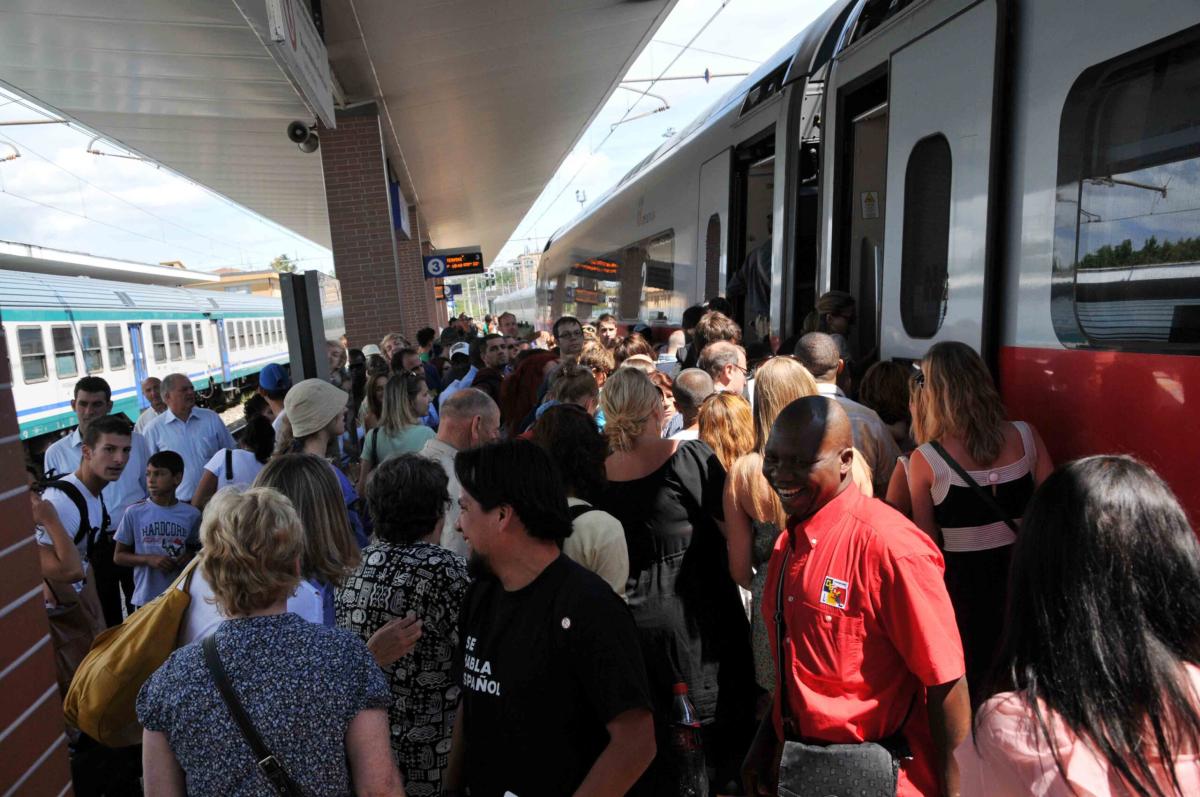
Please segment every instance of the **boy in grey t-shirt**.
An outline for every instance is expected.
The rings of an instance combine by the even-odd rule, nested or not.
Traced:
[[[182,457],[176,452],[165,450],[154,454],[149,458],[147,468],[147,486],[149,498],[130,506],[122,520],[116,535],[115,564],[133,567],[135,584],[133,602],[137,608],[145,605],[167,589],[198,548],[201,512],[189,504],[178,501],[174,493],[183,479],[184,465]]]

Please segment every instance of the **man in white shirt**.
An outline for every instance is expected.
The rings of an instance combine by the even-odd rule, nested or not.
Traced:
[[[163,379],[163,389],[167,410],[147,427],[146,440],[151,454],[164,450],[176,451],[184,460],[185,466],[183,479],[175,494],[179,500],[190,502],[203,473],[205,465],[216,452],[224,448],[236,448],[236,443],[225,425],[215,412],[195,406],[195,391],[190,379],[185,374],[173,373]]]
[[[53,506],[66,533],[72,537],[83,561],[85,578],[94,578],[106,622],[110,627],[122,621],[121,591],[116,567],[112,561],[112,535],[114,528],[102,494],[106,487],[118,481],[128,468],[132,447],[132,431],[129,421],[123,416],[107,416],[90,420],[82,436],[81,462],[73,472],[49,484],[41,496]],[[53,548],[53,541],[46,529],[39,526],[34,535],[38,545]],[[132,612],[132,577],[126,595],[126,609]],[[81,512],[78,499],[82,499],[82,506],[86,513]]]
[[[795,356],[810,372],[816,381],[820,394],[836,399],[850,419],[854,445],[861,453],[871,469],[875,496],[881,498],[886,495],[888,485],[900,453],[894,437],[875,411],[848,398],[837,384],[838,377],[846,366],[836,340],[826,333],[814,332],[802,336],[795,347]]]
[[[456,527],[460,509],[458,501],[462,491],[454,468],[454,459],[458,452],[494,441],[499,437],[500,412],[497,404],[486,394],[474,388],[467,388],[457,392],[441,406],[441,421],[436,438],[428,441],[419,453],[423,456],[438,462],[447,473],[450,501],[443,527],[440,545],[464,556],[469,555],[466,543]]]
[[[715,392],[713,379],[707,372],[698,368],[691,368],[682,370],[674,381],[672,390],[678,415],[682,418],[682,428],[669,437],[675,440],[697,440],[699,435],[698,418],[699,407],[707,397]]]
[[[142,381],[141,388],[143,395],[150,404],[139,416],[135,424],[134,430],[140,434],[144,434],[145,428],[159,415],[166,410],[166,404],[162,397],[161,380],[157,377],[151,376]]]
[[[71,405],[79,424],[72,433],[58,440],[47,449],[44,456],[44,470],[48,476],[74,473],[79,467],[83,457],[83,437],[92,422],[109,415],[113,406],[110,386],[103,378],[88,375],[76,383]],[[145,438],[135,431],[132,435],[129,462],[118,480],[104,486],[103,495],[114,529],[120,522],[127,508],[147,496],[146,469],[149,453]],[[121,419],[129,423],[122,414]]]

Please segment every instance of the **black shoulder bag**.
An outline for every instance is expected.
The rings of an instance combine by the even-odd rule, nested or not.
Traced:
[[[281,797],[304,797],[305,792],[290,776],[282,764],[266,746],[240,702],[230,682],[222,664],[217,649],[215,633],[205,638],[202,644],[205,662],[226,705],[253,754],[259,769],[271,784],[275,793]]]
[[[965,483],[986,506],[1016,534],[1019,533],[1019,528],[1007,513],[989,492],[979,485],[959,463],[936,441],[931,441],[930,445],[942,458],[960,477]]]
[[[882,741],[847,744],[809,743],[795,740],[795,727],[787,695],[787,661],[784,651],[785,625],[783,609],[786,568],[791,554],[790,538],[780,570],[774,616],[779,684],[777,695],[780,704],[784,738],[778,784],[778,795],[786,797],[896,797],[900,760],[912,757],[903,730],[916,699],[915,693],[899,729]]]
[[[234,478],[233,461],[233,449],[229,448],[225,448],[225,475],[227,482],[232,482]]]

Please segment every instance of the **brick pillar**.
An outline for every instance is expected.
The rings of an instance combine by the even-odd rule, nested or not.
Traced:
[[[435,321],[432,284],[426,285],[422,273],[419,215],[410,207],[414,240],[406,240],[393,229],[381,120],[374,104],[338,113],[336,130],[320,130],[320,145],[336,275],[340,281],[347,336],[353,348],[377,342],[388,332],[399,331],[412,338],[416,330]]]
[[[0,515],[5,519],[0,525],[0,794],[57,795],[69,790],[70,781],[62,709],[56,681],[54,657],[43,600],[38,556],[33,536],[33,523],[23,464],[25,460],[20,441],[4,335],[0,332]]]

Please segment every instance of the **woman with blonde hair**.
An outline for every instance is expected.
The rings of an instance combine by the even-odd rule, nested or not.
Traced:
[[[333,625],[333,595],[349,572],[358,565],[361,555],[353,534],[337,483],[328,464],[319,458],[308,454],[290,454],[273,459],[259,474],[254,483],[256,487],[270,487],[289,498],[300,517],[304,529],[303,552],[300,563],[301,582],[295,593],[288,601],[288,608],[311,622]]]
[[[434,431],[420,422],[427,413],[432,399],[421,370],[409,372],[399,372],[392,374],[386,382],[383,393],[382,414],[379,425],[367,433],[364,440],[357,489],[360,495],[365,493],[365,486],[372,469],[385,460],[398,454],[419,452],[429,440],[437,436]]]
[[[753,450],[755,441],[752,414],[749,402],[741,396],[730,392],[717,392],[708,396],[701,404],[697,417],[700,440],[704,442],[713,450],[724,469],[728,472],[738,458]]]
[[[725,471],[714,451],[701,440],[683,441],[661,438],[663,405],[661,392],[640,368],[617,368],[600,395],[610,453],[604,462],[607,482],[594,505],[621,521],[630,560],[626,595],[641,638],[650,683],[659,747],[668,750],[670,711],[675,683],[685,683],[705,730],[704,756],[715,771],[718,786],[737,779],[741,761],[754,730],[754,688],[748,625],[736,587],[730,577],[720,528]],[[635,793],[673,793],[681,779],[670,756],[659,756],[635,788]]]
[[[389,745],[387,709],[391,702],[386,679],[362,641],[350,632],[308,623],[288,610],[288,598],[301,580],[297,565],[304,557],[306,531],[288,499],[272,489],[258,487],[240,493],[237,488],[222,489],[209,503],[199,532],[203,544],[194,581],[203,579],[223,620],[210,637],[178,649],[144,684],[135,704],[143,732],[144,792],[171,797],[275,794],[217,686],[214,670],[221,672],[264,744],[298,788],[309,794],[348,794],[352,792],[401,796],[405,793]]]
[[[738,458],[730,467],[723,498],[726,539],[731,577],[742,587],[751,592],[751,637],[757,683],[769,693],[774,692],[775,667],[761,610],[762,593],[766,580],[768,562],[776,539],[786,524],[786,517],[779,499],[762,474],[762,456],[773,424],[784,408],[797,399],[818,394],[817,382],[801,363],[790,357],[774,357],[755,371],[752,449]]]
[[[913,435],[919,446],[911,455],[908,472],[913,519],[944,551],[947,587],[956,612],[965,655],[968,683],[976,703],[1002,634],[1010,555],[1018,526],[1034,490],[1053,470],[1052,462],[1036,430],[1026,422],[1010,422],[985,364],[975,351],[962,342],[936,343],[924,357],[915,385]]]
[[[287,497],[300,518],[304,530],[299,566],[300,581],[288,600],[288,610],[313,623],[333,625],[333,592],[361,559],[336,480],[328,463],[315,455],[300,453],[273,458],[256,477],[253,487],[268,487]],[[179,645],[185,644],[211,634],[224,619],[214,601],[212,588],[201,571],[194,574],[187,589],[192,598],[180,630]],[[225,488],[218,496],[232,488]]]

